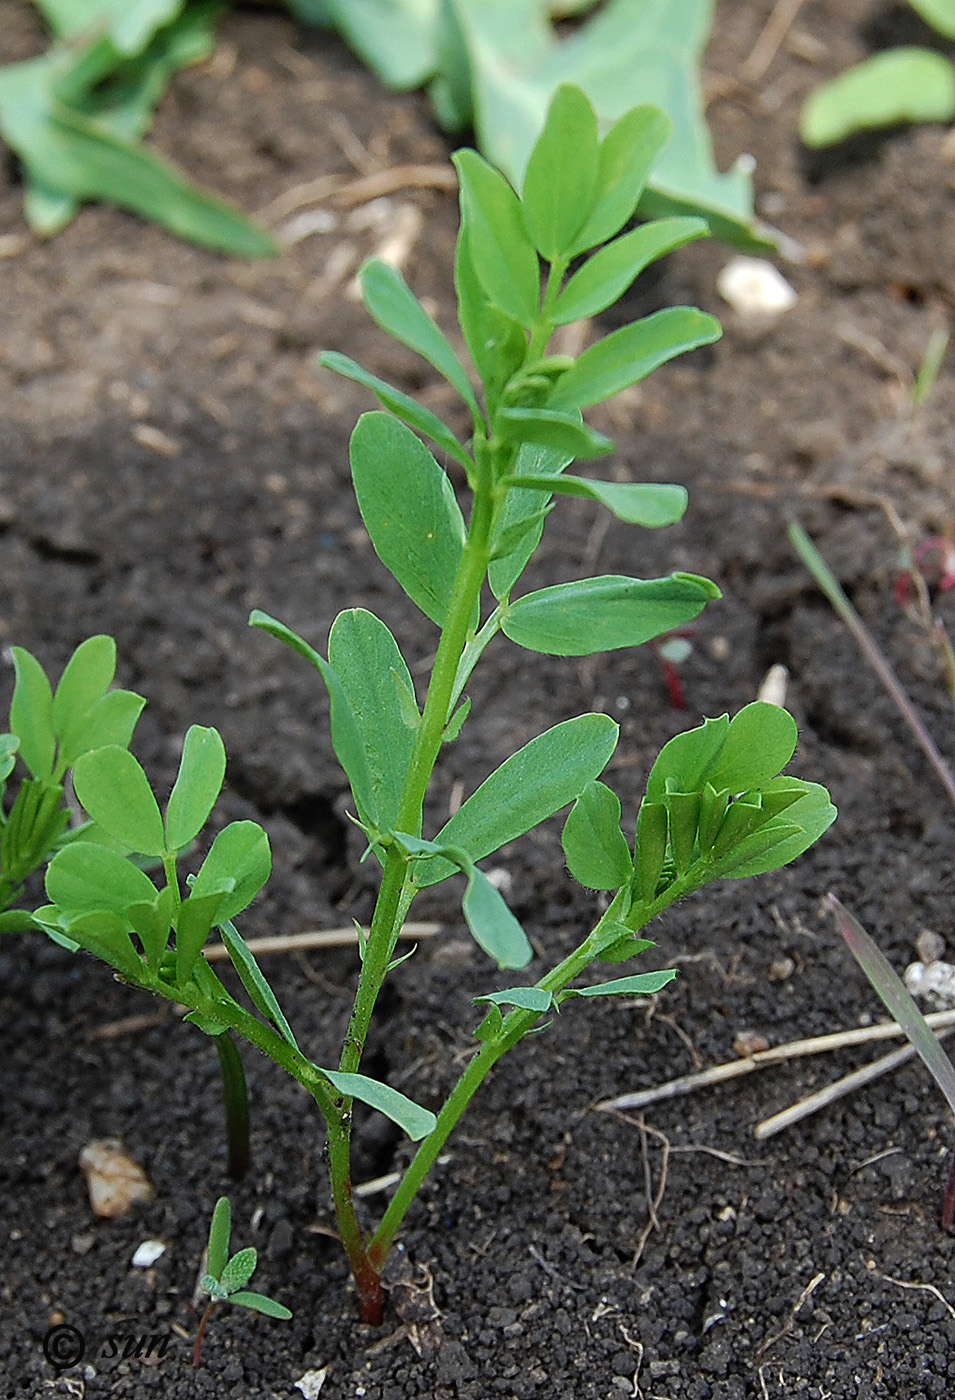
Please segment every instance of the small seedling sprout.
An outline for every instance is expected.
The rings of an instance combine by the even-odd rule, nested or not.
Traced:
[[[247,1289],[245,1285],[250,1281],[257,1264],[257,1251],[251,1247],[242,1249],[230,1256],[231,1206],[228,1198],[220,1197],[215,1206],[211,1223],[206,1258],[206,1272],[200,1281],[200,1289],[210,1297],[198,1325],[193,1354],[193,1367],[201,1366],[201,1347],[206,1328],[216,1308],[225,1303],[246,1308],[280,1320],[289,1320],[292,1315],[288,1308],[265,1295]]]

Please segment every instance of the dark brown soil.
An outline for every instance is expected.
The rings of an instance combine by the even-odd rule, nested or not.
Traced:
[[[34,937],[3,942],[1,1395],[296,1397],[303,1372],[327,1368],[322,1400],[481,1400],[937,1397],[955,1390],[955,1246],[936,1223],[952,1129],[935,1088],[911,1066],[765,1143],[753,1139],[754,1123],[879,1051],[822,1056],[624,1117],[590,1111],[599,1100],[731,1057],[736,1033],[753,1030],[775,1043],[876,1019],[880,1008],[838,940],[821,900],[833,888],[902,967],[921,928],[951,928],[953,812],[900,720],[790,551],[783,528],[789,512],[805,521],[882,643],[950,759],[954,726],[933,651],[891,599],[898,549],[888,507],[914,537],[952,527],[952,362],[926,408],[905,413],[909,384],[933,327],[953,321],[955,226],[951,138],[939,127],[900,132],[821,158],[802,153],[795,132],[799,101],[813,83],[882,42],[912,36],[907,16],[866,0],[806,0],[788,40],[756,81],[738,78],[773,4],[723,0],[706,66],[718,159],[754,152],[760,212],[803,248],[804,262],[784,267],[801,299],[776,325],[753,330],[726,312],[713,287],[728,250],[712,243],[680,252],[626,310],[690,301],[724,316],[723,342],[663,371],[594,418],[617,437],[622,475],[686,482],[692,504],[681,527],[643,536],[566,500],[550,519],[536,579],[689,568],[717,579],[726,596],[703,615],[683,675],[688,709],[675,712],[648,652],[566,663],[495,645],[473,687],[473,715],[438,777],[434,816],[541,728],[584,709],[606,708],[623,726],[611,774],[631,820],[652,754],[676,730],[751,700],[769,664],[785,663],[801,737],[796,772],[830,785],[841,819],[813,853],[778,875],[704,891],[659,921],[651,966],[678,965],[680,978],[652,1005],[573,1005],[496,1071],[407,1221],[385,1328],[361,1328],[343,1257],[332,1238],[318,1117],[270,1062],[246,1056],[254,1113],[255,1171],[239,1188],[226,1180],[215,1058],[205,1037],[113,980],[103,968]],[[216,724],[231,756],[222,820],[253,815],[270,831],[276,875],[242,926],[247,935],[341,925],[370,913],[373,877],[352,836],[316,679],[299,660],[244,624],[251,606],[266,608],[322,646],[337,611],[359,602],[386,617],[414,668],[425,666],[435,638],[372,555],[348,484],[347,435],[367,395],[315,368],[319,348],[339,348],[443,411],[454,409],[428,369],[371,327],[348,285],[356,265],[394,234],[407,240],[406,276],[449,329],[455,197],[435,189],[398,190],[382,205],[335,206],[278,260],[246,266],[194,249],[113,209],[90,208],[48,245],[25,234],[14,168],[0,180],[0,578],[0,639],[29,647],[55,672],[84,636],[106,630],[119,640],[121,682],[150,698],[135,747],[160,784],[169,783],[187,724]],[[386,95],[338,43],[257,7],[228,18],[214,60],[179,77],[161,110],[154,141],[199,179],[255,211],[319,177],[446,159],[423,97]],[[472,996],[495,986],[494,972],[466,938],[452,893],[442,888],[419,911],[447,926],[391,978],[369,1053],[372,1072],[436,1105],[471,1045]],[[238,1244],[259,1246],[258,1284],[294,1309],[284,1325],[236,1311],[213,1320],[200,1373],[190,1370],[191,1299],[212,1202],[228,1190]],[[513,905],[546,960],[576,943],[596,902],[569,880],[554,825],[504,852]],[[355,958],[347,951],[269,960],[267,966],[300,1039],[329,1064],[346,1018]],[[138,1215],[108,1223],[92,1218],[76,1156],[90,1138],[116,1135],[147,1169],[158,1194]],[[370,1118],[361,1131],[358,1179],[378,1178],[407,1157],[407,1144]],[[7,0],[0,48],[6,61],[36,53],[42,38],[25,0]],[[64,1319],[86,1337],[84,1360],[57,1372],[41,1350],[48,1327]],[[122,1359],[109,1337],[170,1336],[159,1364]],[[134,1248],[149,1237],[168,1245],[153,1269],[130,1268]],[[135,1035],[123,1022],[158,1013]]]

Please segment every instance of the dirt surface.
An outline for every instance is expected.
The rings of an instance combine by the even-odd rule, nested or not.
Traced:
[[[708,889],[660,919],[645,966],[679,966],[679,980],[652,1004],[575,1004],[498,1068],[436,1170],[400,1237],[385,1328],[363,1329],[331,1223],[318,1115],[269,1061],[245,1056],[253,1102],[255,1171],[237,1188],[226,1179],[215,1059],[207,1039],[85,959],[37,938],[7,938],[2,947],[0,1395],[293,1397],[305,1372],[326,1370],[322,1400],[481,1400],[937,1397],[955,1390],[955,1245],[936,1224],[952,1134],[942,1100],[912,1066],[763,1142],[753,1124],[880,1051],[866,1048],[805,1060],[626,1116],[591,1111],[598,1101],[733,1057],[733,1037],[750,1030],[775,1043],[875,1020],[880,1010],[821,907],[832,888],[904,967],[921,929],[951,929],[953,812],[903,725],[787,546],[786,514],[805,522],[883,645],[950,759],[955,740],[935,653],[891,597],[899,544],[891,511],[913,540],[952,526],[952,364],[924,409],[906,413],[911,381],[933,327],[951,325],[955,280],[952,140],[941,128],[897,132],[820,159],[801,152],[795,133],[799,101],[818,78],[913,30],[905,14],[860,0],[809,0],[763,73],[744,68],[773,3],[724,0],[705,67],[718,160],[753,152],[760,212],[802,249],[803,261],[782,265],[800,301],[773,326],[748,326],[725,309],[713,286],[730,253],[715,243],[683,250],[627,302],[630,315],[685,300],[723,317],[725,337],[592,416],[617,438],[620,477],[684,481],[691,507],[679,528],[644,536],[566,499],[550,518],[534,584],[603,571],[707,573],[726,594],[701,617],[682,676],[688,708],[671,710],[659,668],[647,651],[568,663],[494,644],[474,681],[472,717],[439,772],[432,819],[533,734],[583,709],[607,709],[623,729],[610,775],[631,821],[651,757],[673,732],[750,700],[771,663],[784,663],[801,736],[795,772],[830,785],[841,819],[816,850],[779,875]],[[192,721],[219,727],[231,757],[221,821],[251,815],[269,829],[276,875],[243,922],[245,935],[339,926],[370,914],[374,874],[359,861],[316,679],[298,659],[244,624],[251,606],[266,608],[322,647],[337,611],[360,602],[385,617],[419,676],[435,639],[370,551],[348,483],[347,437],[368,396],[316,368],[316,351],[336,347],[445,412],[455,409],[427,367],[377,333],[354,297],[350,279],[362,258],[397,242],[408,279],[450,332],[455,199],[447,189],[399,188],[377,203],[309,203],[309,182],[447,160],[422,97],[387,95],[336,41],[257,8],[227,18],[215,58],[178,78],[160,112],[154,141],[192,174],[297,238],[278,260],[248,265],[193,249],[112,209],[90,208],[48,245],[27,237],[13,165],[0,175],[0,641],[30,647],[54,673],[84,636],[107,630],[119,641],[120,681],[150,699],[134,748],[161,785],[171,783],[183,732]],[[370,1071],[436,1105],[473,1043],[471,997],[497,985],[446,886],[415,907],[445,927],[390,979],[369,1051]],[[223,1313],[210,1326],[202,1371],[190,1370],[191,1302],[212,1203],[228,1190],[237,1244],[260,1248],[256,1284],[293,1308],[291,1323]],[[566,875],[554,823],[494,859],[510,875],[510,899],[544,961],[576,944],[597,904]],[[347,1015],[355,957],[342,951],[271,959],[266,966],[299,1037],[319,1063],[330,1063]],[[118,1135],[156,1184],[156,1199],[125,1220],[94,1220],[76,1162],[82,1145]],[[409,1150],[379,1119],[360,1131],[358,1180],[384,1176]],[[0,55],[6,62],[38,52],[42,36],[23,0],[6,0]],[[60,1321],[84,1334],[83,1360],[58,1370],[43,1357],[43,1336]],[[163,1358],[122,1359],[127,1337],[169,1339]],[[157,1237],[167,1248],[153,1268],[131,1268],[135,1247]]]

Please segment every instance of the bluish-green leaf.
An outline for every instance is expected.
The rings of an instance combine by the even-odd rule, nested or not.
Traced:
[[[525,967],[532,959],[533,951],[523,929],[498,890],[477,867],[472,866],[461,906],[471,934],[482,949],[495,960],[500,968],[517,969]]]
[[[228,1260],[231,1232],[231,1205],[228,1198],[220,1197],[216,1202],[210,1227],[207,1256],[207,1268],[209,1273],[215,1280],[219,1281]]]
[[[796,747],[798,729],[791,715],[780,707],[760,700],[743,707],[731,720],[718,756],[705,777],[718,791],[727,789],[734,793],[747,792],[776,777],[791,759]]]
[[[404,1095],[387,1085],[363,1075],[338,1071],[322,1070],[338,1092],[348,1097],[357,1099],[382,1113],[394,1122],[414,1141],[420,1140],[433,1130],[437,1121],[433,1113],[415,1103]]]
[[[566,997],[596,997],[616,995],[653,995],[676,978],[677,970],[664,970],[660,971],[633,975],[582,988],[567,989],[560,995],[562,999]]]
[[[361,820],[370,825],[377,825],[377,809],[361,735],[336,672],[320,654],[292,630],[260,610],[254,609],[250,615],[249,624],[261,628],[288,645],[317,669],[328,690],[330,702],[330,728],[333,747],[350,783]]]
[[[218,1280],[221,1286],[230,1294],[242,1288],[250,1279],[255,1270],[257,1263],[257,1251],[252,1247],[248,1247],[236,1252],[227,1262],[223,1268]]]
[[[447,339],[410,289],[399,271],[381,260],[370,260],[361,270],[359,278],[366,307],[375,321],[389,334],[421,355],[454,387],[471,411],[476,423],[480,421],[481,415],[474,393],[463,367]]]
[[[439,15],[438,0],[287,0],[290,10],[306,23],[333,23],[364,63],[374,70],[388,87],[400,90],[417,88],[432,75],[438,61]]]
[[[192,886],[192,895],[204,895],[228,880],[232,881],[232,889],[223,899],[214,921],[220,924],[232,919],[246,907],[268,880],[271,869],[271,857],[268,836],[256,822],[243,820],[230,823],[217,834]]]
[[[415,739],[415,732],[406,722],[399,695],[399,685],[414,694],[412,679],[396,642],[386,625],[372,613],[363,609],[350,609],[339,614],[331,629],[328,646],[329,661],[338,676],[362,741],[380,825],[385,828],[395,825]],[[398,684],[386,683],[393,672]]]
[[[724,744],[730,721],[727,714],[714,719],[706,718],[702,725],[675,736],[664,745],[651,768],[646,787],[647,800],[652,803],[662,802],[668,789],[687,792],[700,791]]]
[[[494,420],[497,433],[504,440],[518,444],[531,443],[548,447],[559,453],[584,460],[606,455],[613,451],[614,445],[611,439],[591,428],[576,415],[547,408],[507,407],[499,410]]]
[[[185,735],[178,774],[168,801],[165,818],[166,848],[171,851],[181,850],[194,839],[205,824],[221,790],[226,768],[226,752],[220,736],[214,728],[192,725]]]
[[[534,146],[527,164],[521,191],[521,207],[527,232],[541,255],[552,262],[568,251],[591,212],[598,175],[597,121],[591,104],[580,88],[561,84],[552,98],[542,132]]]
[[[30,652],[16,646],[11,648],[15,673],[15,682],[9,715],[10,730],[19,738],[19,753],[33,777],[40,779],[52,776],[56,741],[52,712],[53,706],[52,690],[43,668]]]
[[[889,126],[905,122],[948,122],[955,114],[955,70],[949,59],[932,50],[915,47],[899,47],[872,56],[815,89],[805,103],[800,116],[800,135],[807,145],[815,147],[829,146],[858,131]]]
[[[242,1289],[230,1294],[229,1299],[230,1304],[241,1306],[279,1320],[289,1320],[292,1316],[291,1311],[283,1305],[265,1295],[252,1291]]]
[[[646,580],[607,576],[553,586],[523,596],[512,603],[501,625],[506,636],[527,649],[554,655],[585,655],[626,647],[636,646],[696,618],[709,600],[720,596],[719,590],[709,581],[693,574],[677,573],[666,578]]]
[[[73,777],[77,799],[95,822],[130,850],[146,856],[161,856],[165,849],[165,836],[162,816],[144,770],[129,750],[113,745],[81,755],[74,766]]]
[[[708,227],[704,220],[691,217],[676,217],[652,221],[636,228],[594,253],[571,277],[557,299],[553,319],[556,324],[566,324],[593,316],[615,303],[648,265],[677,248],[708,233]]]
[[[614,751],[619,731],[614,721],[604,714],[585,714],[562,722],[534,739],[510,757],[471,794],[435,838],[439,844],[463,847],[475,862],[526,832],[577,798],[587,783],[602,772]],[[419,865],[414,876],[422,888],[446,878],[453,868],[446,860]]]
[[[741,878],[768,872],[785,866],[802,854],[825,832],[835,819],[837,812],[826,789],[816,783],[806,783],[806,796],[788,807],[782,815],[773,819],[757,829],[716,869],[715,875],[720,877]]]
[[[124,917],[129,906],[143,903],[150,904],[156,899],[157,889],[147,875],[122,854],[88,843],[74,843],[65,847],[56,854],[47,869],[45,880],[46,891],[51,902],[69,917],[104,909]]]
[[[437,626],[443,626],[465,538],[464,522],[448,477],[428,450],[408,427],[383,412],[363,414],[352,435],[350,449],[352,474],[359,507],[376,553],[411,598]]]
[[[554,1000],[553,993],[548,990],[535,986],[518,986],[474,997],[473,1001],[477,1004],[489,1003],[497,1006],[508,1005],[524,1010],[539,1012],[545,1012],[551,1008]]]
[[[717,340],[721,334],[720,324],[714,317],[691,307],[669,307],[613,332],[584,351],[558,381],[548,401],[547,407],[558,409],[581,408],[603,401],[645,378],[653,371],[676,356]]]
[[[465,448],[440,418],[415,400],[369,372],[345,355],[334,352],[324,352],[319,359],[323,366],[371,389],[386,408],[408,425],[433,441],[469,471],[474,467]]]
[[[493,542],[497,555],[491,562],[488,572],[488,582],[495,597],[501,599],[510,592],[538,545],[550,505],[550,493],[539,490],[515,487],[508,491],[496,525]],[[534,478],[558,476],[572,459],[568,454],[529,444],[520,449],[515,466],[515,475]]]
[[[570,495],[596,500],[625,522],[647,528],[658,528],[670,525],[680,520],[685,512],[688,498],[686,490],[683,486],[662,484],[602,482],[575,476],[562,475],[558,478],[520,474],[507,479],[509,486]]]
[[[230,921],[226,920],[221,925],[221,936],[238,975],[255,1006],[273,1024],[289,1045],[298,1050],[297,1041],[273,991],[245,941]]]
[[[603,243],[614,236],[634,214],[653,165],[666,145],[672,131],[672,122],[659,107],[643,105],[634,107],[620,116],[600,143],[598,176],[595,188],[593,209],[574,241],[571,252],[577,254]]]
[[[465,149],[457,152],[452,158],[459,175],[462,217],[475,272],[488,298],[504,312],[529,327],[538,317],[540,299],[540,274],[537,253],[526,232],[517,195],[502,175],[475,152]]]
[[[598,890],[617,890],[629,881],[633,869],[632,856],[620,826],[621,805],[618,796],[603,783],[593,780],[581,791],[565,823],[562,834],[562,844],[571,874],[587,888]]]

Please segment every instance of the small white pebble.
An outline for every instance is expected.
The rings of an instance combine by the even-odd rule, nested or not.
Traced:
[[[303,1374],[294,1384],[296,1388],[300,1390],[306,1400],[316,1400],[324,1384],[327,1374],[327,1366],[319,1369],[312,1369]]]
[[[146,1268],[150,1267],[162,1256],[166,1249],[166,1244],[159,1240],[151,1239],[143,1242],[139,1245],[131,1259],[131,1267]]]
[[[485,872],[488,880],[500,894],[506,897],[513,891],[513,877],[510,871],[505,868],[498,867]]]
[[[902,979],[912,996],[924,998],[933,1008],[944,1009],[955,1007],[955,966],[943,961],[934,961],[930,963],[915,962],[906,969]]]
[[[732,260],[717,275],[716,290],[742,319],[772,319],[793,308],[798,300],[798,294],[771,262],[740,255]]]

